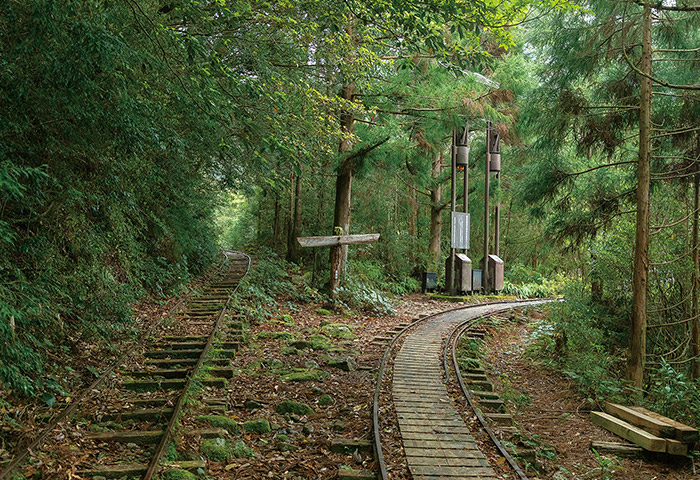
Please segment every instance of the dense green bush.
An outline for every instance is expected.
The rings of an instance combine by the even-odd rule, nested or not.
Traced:
[[[404,273],[397,273],[391,274],[387,273],[387,269],[379,260],[355,260],[349,262],[348,271],[352,278],[361,283],[386,292],[390,292],[397,295],[401,295],[418,292],[421,286],[419,281]]]
[[[321,298],[320,294],[310,286],[306,279],[302,276],[298,266],[281,258],[277,254],[266,248],[261,248],[255,253],[256,265],[241,282],[239,288],[239,294],[236,299],[241,309],[245,311],[256,321],[261,321],[275,313],[279,297],[300,301],[313,301]]]
[[[531,348],[534,354],[543,361],[560,370],[576,381],[582,392],[594,402],[619,399],[623,386],[620,381],[624,365],[623,356],[627,333],[627,318],[623,313],[607,309],[593,302],[581,293],[579,285],[574,284],[567,288],[565,301],[551,305],[549,317],[537,323],[533,332]]]
[[[591,299],[587,293],[582,293],[580,285],[573,285],[567,289],[566,301],[554,304],[550,309],[550,316],[537,322],[531,336],[530,350],[536,357],[575,380],[580,391],[589,398],[590,402],[600,404],[605,401],[620,401],[626,403],[629,392],[623,381],[625,364],[625,351],[628,332],[628,319],[625,308],[618,308],[612,304],[603,305]],[[695,382],[688,378],[687,374],[662,360],[660,364],[651,369],[640,398],[648,408],[681,421],[695,422],[700,408],[700,382]]]
[[[337,297],[337,301],[349,308],[377,315],[388,315],[393,313],[389,299],[380,290],[362,282],[352,279],[348,279],[338,288]]]
[[[83,339],[124,328],[130,318],[130,301],[147,292],[166,296],[190,275],[206,269],[216,254],[215,233],[211,225],[219,188],[210,175],[215,172],[221,134],[199,105],[214,99],[190,97],[188,89],[205,77],[195,43],[169,31],[157,32],[162,50],[157,49],[128,4],[104,4],[93,2],[33,0],[0,4],[0,115],[0,383],[28,395],[51,387],[43,378],[42,353],[71,339]],[[185,57],[185,41],[189,46],[189,62],[177,67],[183,78],[175,78],[162,54]],[[147,12],[156,7],[154,2],[141,2]]]
[[[698,412],[700,412],[700,380],[694,381],[683,372],[676,370],[673,366],[662,360],[661,364],[651,372],[648,390],[648,395],[645,400],[649,408],[671,418],[697,426],[698,418]]]

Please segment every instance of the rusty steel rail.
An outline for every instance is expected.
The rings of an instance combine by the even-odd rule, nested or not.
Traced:
[[[52,431],[58,426],[66,420],[71,418],[78,408],[83,400],[86,398],[109,377],[116,368],[123,363],[126,358],[130,356],[133,352],[153,331],[160,324],[167,319],[172,317],[185,303],[192,295],[192,291],[190,291],[176,302],[159,321],[152,323],[133,345],[124,352],[113,362],[108,366],[104,372],[88,386],[76,395],[72,395],[73,401],[64,410],[59,413],[57,417],[26,445],[18,448],[21,450],[5,467],[0,473],[0,480],[8,479],[14,470],[25,462],[32,452],[41,446]],[[229,261],[227,256],[218,271]]]
[[[377,385],[374,393],[372,409],[372,425],[374,441],[373,443],[375,455],[379,466],[381,480],[389,480],[387,468],[381,443],[381,439],[379,425],[379,398],[381,393],[384,375],[387,361],[395,345],[406,333],[417,325],[433,319],[443,314],[487,306],[509,304],[521,304],[526,305],[534,302],[543,303],[551,300],[504,300],[496,302],[482,302],[446,310],[420,318],[396,333],[386,348],[384,353],[380,361],[377,374]],[[465,323],[471,322],[494,313],[491,312],[469,320]],[[449,369],[445,369],[445,374],[449,375]],[[452,333],[460,328],[458,326]],[[446,366],[446,360],[444,362]]]
[[[465,398],[470,408],[475,414],[481,425],[482,429],[486,431],[490,439],[504,458],[508,464],[521,480],[529,480],[518,464],[509,453],[500,441],[493,430],[488,424],[480,409],[475,404],[464,381],[456,355],[456,346],[461,336],[475,325],[480,320],[490,317],[493,313],[488,313],[464,322],[452,331],[446,342],[444,350],[446,384],[448,380],[449,367],[446,363],[447,351],[451,352],[452,365],[455,371],[455,375]]]
[[[156,472],[160,462],[166,450],[172,435],[172,432],[178,421],[188,393],[193,381],[204,362],[214,340],[216,334],[220,328],[226,315],[231,298],[238,290],[240,283],[238,283],[226,302],[218,316],[213,329],[209,336],[206,344],[199,357],[197,362],[187,377],[186,382],[179,396],[175,405],[171,416],[146,472],[141,480],[150,480]],[[245,273],[237,280],[240,282],[247,274],[250,268],[251,262],[250,256],[241,252],[226,250],[225,253],[228,252],[244,255],[248,260]]]

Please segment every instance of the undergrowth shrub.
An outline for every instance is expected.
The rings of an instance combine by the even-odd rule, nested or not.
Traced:
[[[296,264],[288,262],[267,248],[260,248],[256,254],[257,264],[240,283],[239,292],[235,300],[238,306],[258,323],[276,312],[278,304],[278,298],[284,298],[295,301],[308,302],[317,300],[321,297],[319,293],[309,285]]]
[[[677,370],[671,365],[662,359],[661,364],[649,374],[648,396],[644,399],[649,408],[671,418],[697,426],[698,418],[698,412],[700,412],[700,380],[693,381],[683,372]]]
[[[619,311],[611,310],[592,302],[581,293],[580,286],[574,285],[567,289],[566,301],[558,302],[549,307],[550,316],[536,323],[531,338],[530,353],[543,362],[559,370],[576,381],[578,387],[591,402],[600,403],[604,400],[620,400],[623,390],[621,380],[624,369],[623,354],[627,336],[627,327],[626,316]]]
[[[354,279],[348,279],[338,288],[337,297],[337,301],[349,308],[372,314],[381,315],[389,315],[393,313],[389,299],[378,289]]]
[[[513,295],[522,298],[541,298],[550,297],[561,294],[565,289],[568,283],[567,279],[560,275],[550,274],[549,276],[545,276],[533,269],[517,264],[507,270],[502,293],[508,295]]]
[[[396,295],[403,295],[420,291],[421,286],[420,281],[410,276],[397,274],[391,275],[386,272],[386,267],[379,262],[374,260],[351,260],[348,265],[348,277],[371,288],[376,289]]]

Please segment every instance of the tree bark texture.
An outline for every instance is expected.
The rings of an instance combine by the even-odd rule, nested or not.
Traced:
[[[430,227],[429,250],[429,257],[431,261],[430,269],[435,269],[439,267],[441,263],[441,257],[442,211],[442,187],[438,180],[442,170],[442,163],[443,157],[441,152],[434,158],[431,175],[435,184],[430,191],[431,204],[430,209]]]
[[[279,195],[275,193],[274,204],[274,210],[273,233],[273,237],[275,245],[281,244],[280,235],[280,219],[281,209]]]
[[[295,181],[294,198],[294,205],[290,228],[291,234],[289,235],[288,242],[287,256],[288,260],[293,262],[298,263],[300,258],[300,248],[295,239],[300,236],[301,232],[302,222],[301,189],[301,175],[296,175]]]
[[[633,306],[629,342],[629,353],[627,367],[627,378],[635,388],[642,388],[646,353],[647,313],[647,296],[649,265],[648,253],[649,249],[650,184],[652,81],[645,76],[640,76],[641,87],[640,98],[640,115],[637,178],[638,182],[636,196],[637,209],[633,282]],[[644,3],[642,23],[642,56],[640,68],[643,73],[652,75],[651,6]]]
[[[349,234],[351,189],[353,173],[353,161],[348,159],[341,165],[336,178],[336,193],[333,230],[332,235]],[[334,296],[346,266],[348,246],[331,247],[331,272],[330,287],[331,295]],[[354,128],[354,116],[352,112],[344,111],[341,114],[341,126],[342,136],[339,146],[340,153],[350,151],[353,146],[351,138]],[[344,85],[342,91],[342,98],[347,101],[352,101],[355,91],[354,84]]]
[[[695,174],[694,185],[694,217],[692,229],[692,248],[693,272],[691,310],[691,347],[691,353],[694,358],[692,365],[692,378],[696,380],[700,379],[700,328],[699,307],[700,271],[700,248],[698,242],[700,215],[700,172]]]

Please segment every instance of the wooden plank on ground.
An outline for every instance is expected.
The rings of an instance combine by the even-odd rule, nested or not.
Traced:
[[[603,412],[591,412],[591,418],[592,422],[613,433],[642,447],[647,450],[657,452],[666,452],[666,440],[658,437],[613,416]]]
[[[627,457],[640,455],[644,450],[640,447],[634,444],[612,442],[592,441],[590,445],[591,449],[596,451],[601,454],[612,454],[620,456],[625,456]]]
[[[675,432],[674,427],[667,423],[626,406],[608,402],[604,406],[606,412],[636,426],[637,426],[648,432],[660,437],[671,438],[675,438]]]
[[[667,448],[666,452],[673,455],[679,455],[684,456],[688,454],[689,447],[688,444],[679,441],[674,439],[666,439]]]
[[[373,243],[378,241],[380,237],[380,234],[359,234],[357,235],[328,236],[298,237],[297,240],[301,247],[312,247],[335,246],[368,243]]]
[[[635,410],[648,416],[673,426],[675,430],[675,439],[688,444],[697,442],[700,438],[699,431],[694,428],[649,410],[642,407],[631,407]]]

